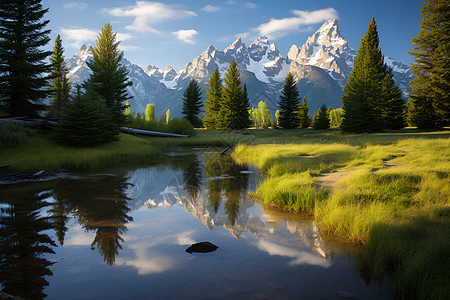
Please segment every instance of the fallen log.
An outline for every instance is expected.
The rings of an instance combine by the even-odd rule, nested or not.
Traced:
[[[142,135],[160,137],[189,137],[189,135],[180,134],[168,133],[159,132],[146,130],[137,129],[125,127],[120,127],[121,131],[127,133],[137,134]]]
[[[31,127],[36,126],[40,126],[45,124],[52,125],[59,125],[59,123],[58,122],[45,119],[36,119],[25,117],[16,117],[14,118],[4,118],[0,119],[0,122],[9,122],[17,124]]]

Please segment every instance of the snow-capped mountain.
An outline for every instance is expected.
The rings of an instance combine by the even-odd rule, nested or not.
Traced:
[[[130,102],[131,110],[143,113],[147,104],[154,103],[157,115],[163,115],[167,109],[171,110],[173,117],[181,117],[182,95],[184,90],[191,79],[198,80],[203,91],[203,100],[206,96],[207,81],[216,67],[223,77],[233,57],[240,70],[242,83],[247,85],[248,92],[251,106],[255,108],[260,100],[266,101],[270,110],[274,113],[277,108],[281,89],[288,72],[292,73],[298,82],[298,86],[301,96],[306,96],[311,115],[324,103],[336,109],[342,105],[341,99],[344,87],[350,75],[357,52],[349,46],[347,41],[341,35],[337,19],[331,19],[323,24],[301,47],[293,44],[285,59],[273,43],[265,36],[258,37],[247,47],[240,37],[223,50],[216,49],[213,45],[208,46],[199,56],[187,63],[183,69],[177,72],[170,66],[163,69],[150,65],[143,69],[125,59],[121,62],[127,67],[133,86],[129,88],[129,94],[134,97]],[[89,78],[90,71],[85,62],[92,59],[91,45],[83,45],[80,49],[71,59],[67,60],[70,81],[80,83]],[[402,90],[410,90],[408,84],[413,78],[409,67],[386,56],[385,61],[388,66],[392,67],[395,80]]]

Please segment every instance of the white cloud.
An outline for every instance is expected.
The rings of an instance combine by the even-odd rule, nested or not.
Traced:
[[[145,275],[164,272],[165,271],[171,269],[175,266],[175,262],[171,258],[157,255],[159,254],[153,253],[151,254],[147,251],[150,246],[147,244],[136,244],[129,247],[134,250],[136,256],[137,257],[133,259],[129,258],[120,258],[116,259],[116,265],[122,265],[131,266],[137,269],[139,275]]]
[[[98,32],[87,28],[62,28],[60,29],[62,36],[63,42],[65,42],[65,44],[76,48],[80,47],[83,43],[93,43],[96,39]]]
[[[257,8],[258,6],[258,5],[252,2],[247,2],[243,5],[245,5],[245,7],[252,9]]]
[[[87,232],[79,225],[72,227],[68,234],[66,238],[65,245],[70,246],[84,246],[91,245],[95,238],[95,233],[93,232]]]
[[[124,41],[129,40],[137,37],[131,34],[125,33],[117,33],[117,36],[116,37],[118,41]]]
[[[173,5],[169,5],[157,2],[137,1],[134,6],[121,7],[117,7],[109,9],[103,9],[109,14],[118,17],[133,17],[134,19],[132,23],[125,27],[130,30],[141,32],[148,32],[161,33],[153,27],[153,24],[162,22],[173,19],[181,19],[196,16],[196,12],[180,9]]]
[[[142,47],[127,45],[120,44],[119,47],[120,50],[124,51],[128,51],[143,50],[143,48]]]
[[[207,5],[201,9],[202,11],[209,12],[209,13],[216,12],[220,10],[220,7],[218,6]]]
[[[279,244],[263,240],[258,240],[257,246],[259,249],[264,251],[273,256],[280,256],[287,257],[292,259],[289,263],[289,265],[314,265],[323,267],[328,268],[331,264],[330,262],[312,253],[306,251],[302,251],[286,247]]]
[[[193,37],[199,33],[195,30],[193,29],[189,29],[191,30],[180,30],[172,33],[177,37],[177,39],[189,44],[194,44],[194,42]]]
[[[63,4],[63,7],[69,9],[75,9],[82,10],[87,8],[88,6],[88,4],[83,2],[68,2]]]
[[[268,23],[264,23],[260,25],[255,29],[260,35],[264,35],[268,36],[273,39],[287,35],[290,32],[298,32],[304,30],[301,26],[320,23],[333,18],[338,18],[338,12],[333,8],[328,8],[314,11],[310,11],[292,10],[291,13],[297,16],[295,17],[285,18],[281,19],[277,19],[271,18]]]

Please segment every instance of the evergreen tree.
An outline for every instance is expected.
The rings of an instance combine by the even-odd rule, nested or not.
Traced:
[[[244,115],[242,110],[246,106],[243,100],[243,93],[241,89],[241,84],[239,70],[233,58],[225,74],[224,81],[225,86],[222,89],[222,97],[221,106],[217,120],[217,128],[222,129],[239,129],[246,128],[249,121],[249,116],[248,119],[243,119]]]
[[[51,85],[49,88],[52,101],[48,111],[48,115],[55,118],[60,118],[62,113],[63,108],[69,99],[71,84],[68,80],[67,76],[68,70],[65,65],[63,53],[64,51],[59,33],[55,40],[55,43],[53,53],[50,59],[51,65],[52,67],[50,75],[50,81]]]
[[[88,67],[93,71],[88,81],[83,84],[86,89],[92,89],[100,95],[103,99],[110,112],[115,123],[120,126],[125,122],[125,118],[124,111],[126,107],[125,101],[131,98],[127,92],[127,87],[133,85],[128,79],[128,73],[125,66],[120,63],[123,57],[123,52],[118,49],[120,42],[116,41],[116,33],[113,33],[111,23],[106,23],[97,37],[96,44],[92,51],[93,55],[93,59],[87,62]]]
[[[250,106],[249,102],[247,88],[245,83],[244,86],[242,96],[242,100],[240,110],[240,119],[242,124],[242,128],[246,128],[250,127],[252,123],[250,119]]]
[[[385,98],[381,110],[382,115],[381,116],[384,123],[384,128],[393,129],[397,129],[404,128],[406,124],[405,115],[405,102],[402,98],[402,93],[399,87],[395,83],[393,77],[392,68],[388,67],[386,73],[386,74],[382,82],[383,94]]]
[[[306,96],[303,97],[303,102],[300,104],[299,105],[298,113],[299,117],[300,128],[307,128],[309,127],[311,123],[309,115],[309,110],[307,105]]]
[[[328,112],[325,104],[323,104],[319,109],[316,115],[312,124],[312,127],[315,129],[328,129],[330,126],[330,121],[329,114]]]
[[[149,103],[150,104],[147,104],[145,111],[145,120],[147,121],[151,121],[155,120],[155,108],[153,104]]]
[[[50,30],[44,30],[49,20],[41,20],[49,9],[43,9],[40,0],[10,0],[0,2],[0,111],[9,116],[37,116],[46,107],[41,101],[47,97],[48,92],[44,87],[48,86],[48,78],[47,74],[50,70],[50,65],[46,61],[47,57],[51,55],[51,51],[44,51],[38,48],[48,45]]]
[[[188,85],[183,94],[182,101],[183,99],[182,113],[187,120],[195,127],[197,128],[202,126],[202,123],[198,116],[200,112],[202,104],[201,97],[202,93],[197,81],[192,78]]]
[[[206,128],[217,128],[217,120],[221,106],[222,92],[221,94],[222,88],[222,82],[217,67],[212,74],[208,82],[209,88],[206,92],[207,98],[205,102],[205,112],[204,116],[203,123]]]
[[[299,104],[299,94],[293,75],[289,72],[285,80],[285,81],[279,103],[280,111],[279,121],[278,122],[280,127],[287,128],[294,128],[299,126],[298,106]]]
[[[382,130],[384,127],[381,108],[384,104],[386,99],[383,89],[382,82],[386,75],[386,66],[381,52],[378,48],[379,42],[376,23],[373,17],[367,30],[361,41],[354,63],[353,68],[344,90],[343,102],[344,118],[341,126],[343,130],[355,132],[374,132]]]
[[[78,147],[93,146],[118,140],[119,131],[108,110],[101,96],[94,91],[89,89],[83,94],[82,94],[78,85],[76,94],[73,100],[66,105],[61,116],[61,125],[58,129],[57,134],[57,139],[62,143]]]
[[[409,121],[415,126],[422,128],[436,128],[450,125],[450,54],[450,7],[448,1],[430,0],[425,0],[421,7],[422,20],[419,24],[421,28],[416,38],[412,39],[413,47],[413,51],[408,53],[415,57],[415,63],[411,65],[412,73],[417,77],[410,82],[412,89],[409,99]]]

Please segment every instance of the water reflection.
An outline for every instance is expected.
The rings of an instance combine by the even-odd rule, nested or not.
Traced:
[[[85,230],[95,232],[95,237],[91,244],[91,249],[97,248],[99,252],[103,257],[105,262],[110,265],[114,264],[117,255],[118,255],[124,241],[122,236],[127,230],[126,223],[133,221],[132,217],[127,214],[131,211],[127,204],[130,199],[126,196],[126,190],[128,185],[125,177],[119,176],[97,176],[86,179],[72,180],[61,180],[56,183],[54,187],[53,196],[56,202],[55,206],[60,208],[58,210],[53,209],[54,212],[67,211],[72,212]],[[55,217],[61,224],[56,232],[58,239],[64,234],[57,234],[63,227],[63,217],[57,214]]]
[[[2,206],[0,220],[0,281],[3,287],[4,292],[27,299],[41,299],[45,298],[44,288],[50,284],[45,277],[53,275],[50,269],[52,262],[42,257],[46,254],[54,253],[53,249],[56,245],[54,241],[44,232],[52,228],[52,218],[41,215],[41,211],[51,205],[46,201],[49,195],[47,192],[42,192],[42,185],[29,184],[24,185],[19,188],[10,189],[6,188],[2,190],[2,197],[7,198],[1,200]]]
[[[206,285],[197,282],[200,275],[208,284],[210,293],[217,292],[218,285],[227,290],[231,283],[240,289],[264,291],[266,282],[276,282],[281,287],[294,287],[295,282],[285,283],[298,277],[308,280],[305,270],[333,270],[332,254],[312,220],[293,217],[261,206],[248,196],[248,191],[260,179],[258,171],[253,167],[237,164],[231,157],[214,154],[190,154],[175,157],[175,163],[130,171],[125,176],[89,176],[77,179],[62,179],[39,184],[27,184],[21,187],[2,188],[2,195],[9,195],[11,199],[0,199],[2,203],[0,252],[1,258],[0,275],[3,291],[29,299],[42,299],[53,268],[57,277],[62,274],[81,290],[85,286],[96,290],[98,277],[117,285],[117,289],[126,289],[129,283],[136,288],[135,296],[144,295],[141,291],[161,290],[158,284],[165,281],[181,288],[174,297],[182,299],[191,294],[197,296]],[[220,247],[218,251],[205,256],[185,255],[186,246],[209,239]],[[62,263],[65,259],[76,261],[77,266],[68,266],[58,262],[50,269],[52,259]],[[117,298],[134,298],[124,292],[113,296]],[[102,260],[106,263],[93,263],[87,257]],[[154,292],[154,298],[161,298],[163,294]],[[295,296],[295,288],[285,294]],[[279,288],[275,290],[270,296],[278,296]],[[101,255],[89,251],[89,246]],[[159,283],[151,287],[147,282]],[[65,298],[61,294],[53,299]],[[54,241],[48,236],[54,233]],[[77,286],[77,281],[85,281]],[[115,279],[111,274],[118,274]]]

